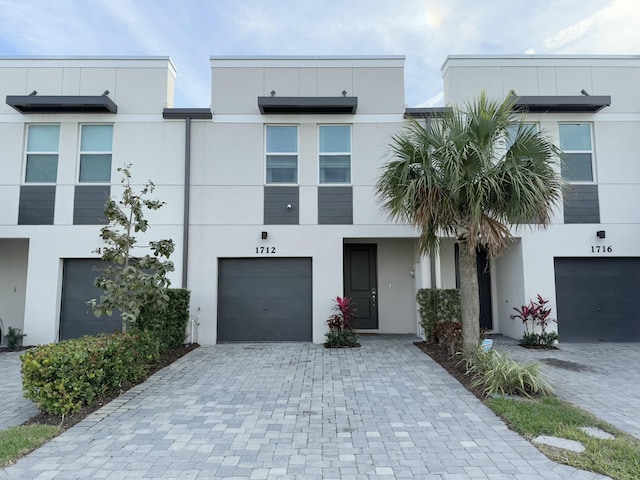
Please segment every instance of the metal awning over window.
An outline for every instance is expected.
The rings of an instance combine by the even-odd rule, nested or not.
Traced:
[[[31,95],[8,95],[5,102],[19,112],[24,114],[37,113],[117,113],[117,105],[107,95],[91,96],[41,96],[33,94]]]
[[[266,114],[352,114],[356,113],[357,105],[357,97],[258,97],[258,105],[261,113]]]
[[[515,110],[536,113],[595,113],[606,107],[611,105],[611,96],[597,96],[583,95],[581,96],[519,96],[514,107]]]

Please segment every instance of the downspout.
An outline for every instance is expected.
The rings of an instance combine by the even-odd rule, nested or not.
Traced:
[[[210,108],[165,108],[163,111],[163,119],[185,120],[185,154],[184,163],[185,167],[184,176],[184,200],[183,223],[183,253],[182,260],[183,264],[182,271],[182,288],[188,288],[189,237],[190,217],[190,181],[191,159],[191,119],[211,120],[213,116]]]
[[[191,117],[185,117],[185,165],[184,188],[184,201],[183,224],[183,254],[182,261],[183,265],[182,272],[182,288],[186,289],[188,282],[188,270],[189,248],[190,205],[190,176],[191,154]]]

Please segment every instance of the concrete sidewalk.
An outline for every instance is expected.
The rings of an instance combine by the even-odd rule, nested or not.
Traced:
[[[199,348],[158,373],[14,465],[0,471],[0,479],[140,479],[200,479],[223,478],[263,479],[284,478],[325,479],[415,478],[434,479],[596,479],[604,477],[551,462],[527,441],[507,428],[503,422],[412,343],[418,339],[408,336],[365,337],[362,348],[331,350],[312,344],[235,344]]]

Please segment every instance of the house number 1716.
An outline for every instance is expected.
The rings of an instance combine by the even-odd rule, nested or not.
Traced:
[[[611,246],[607,246],[597,245],[595,246],[591,246],[591,252],[594,253],[612,253],[613,251],[613,247]]]
[[[274,246],[270,247],[260,246],[262,247],[256,247],[256,249],[255,253],[258,254],[263,254],[267,255],[270,254],[274,254],[276,253],[276,249]]]

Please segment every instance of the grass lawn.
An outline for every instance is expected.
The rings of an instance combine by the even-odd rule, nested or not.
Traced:
[[[40,446],[60,433],[57,426],[33,424],[35,425],[18,426],[0,431],[0,468],[8,465]]]
[[[578,468],[593,471],[620,480],[636,480],[640,478],[640,440],[623,432],[565,401],[555,397],[544,397],[534,400],[503,398],[488,398],[484,402],[507,422],[509,426],[530,440],[540,435],[550,435],[581,442],[587,448],[582,454],[537,444],[535,445],[552,460]],[[579,427],[596,427],[613,435],[616,439],[610,440],[593,438],[582,431]]]

